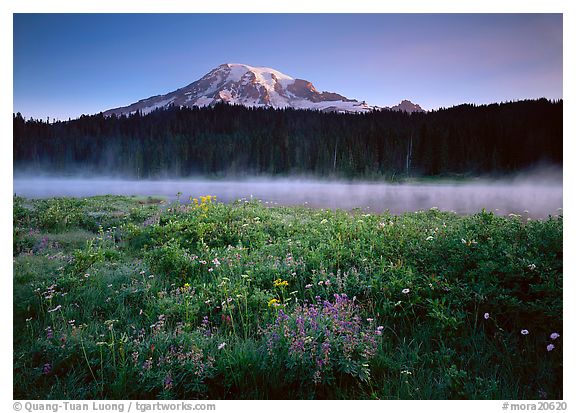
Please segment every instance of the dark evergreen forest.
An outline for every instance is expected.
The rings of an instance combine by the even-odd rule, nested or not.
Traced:
[[[75,120],[52,122],[24,118],[20,113],[13,115],[13,150],[15,170],[27,168],[55,173],[68,173],[79,170],[102,174],[119,174],[141,178],[165,176],[286,175],[296,174],[327,177],[366,178],[417,176],[504,174],[522,170],[540,163],[562,165],[562,101],[539,99],[477,106],[468,104],[425,113],[408,113],[383,110],[364,114],[344,114],[286,109],[281,110],[243,107],[223,104],[205,108],[170,108],[143,115],[105,117],[101,114],[81,117]]]

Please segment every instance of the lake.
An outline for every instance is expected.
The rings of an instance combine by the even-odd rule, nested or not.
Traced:
[[[30,198],[65,197],[84,197],[109,194],[121,195],[162,196],[175,199],[178,192],[182,193],[181,199],[186,202],[190,196],[215,195],[219,201],[228,202],[245,198],[255,198],[272,205],[303,205],[320,208],[337,208],[349,210],[356,208],[374,212],[388,210],[394,214],[432,208],[466,214],[476,213],[484,208],[502,215],[513,213],[539,218],[560,214],[563,204],[562,175],[549,178],[536,177],[501,180],[489,180],[479,179],[463,182],[397,184],[374,182],[323,181],[300,179],[256,179],[234,180],[183,179],[169,180],[134,180],[107,178],[31,177],[14,176],[12,193]]]

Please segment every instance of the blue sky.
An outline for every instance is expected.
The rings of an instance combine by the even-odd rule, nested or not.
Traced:
[[[329,90],[379,106],[393,105],[407,98],[429,110],[464,103],[486,103],[541,97],[553,99],[562,98],[562,14],[226,14],[14,14],[14,110],[27,117],[68,119],[128,104],[153,95],[163,94],[193,82],[218,65],[230,62],[272,67],[290,76],[309,80],[320,90]]]

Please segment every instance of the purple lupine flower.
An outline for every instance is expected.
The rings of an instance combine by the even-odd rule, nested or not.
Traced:
[[[170,374],[171,373],[168,373],[165,378],[164,381],[164,388],[167,390],[171,389],[173,386],[173,380]]]
[[[552,351],[555,347],[554,344],[548,344],[547,347],[546,346],[548,352]]]
[[[150,370],[152,367],[152,358],[147,358],[149,359],[146,359],[142,366],[143,370]]]
[[[305,352],[304,341],[305,340],[299,339],[294,339],[290,347],[291,351],[294,353],[303,353]]]
[[[42,374],[45,375],[49,375],[52,371],[52,367],[51,363],[45,363],[42,368]]]
[[[358,315],[358,308],[354,301],[349,299],[345,294],[333,294],[334,301],[322,300],[319,296],[314,303],[305,302],[296,307],[288,314],[284,313],[285,309],[265,331],[267,351],[270,356],[283,351],[294,365],[308,366],[311,362],[316,368],[310,373],[314,382],[318,383],[333,376],[334,372],[341,369],[339,359],[344,359],[348,361],[360,362],[364,366],[370,358],[374,357],[378,346],[375,337],[374,331],[381,333],[383,327],[375,330],[373,326],[363,325],[364,320]],[[333,353],[337,360],[332,364],[330,358]]]
[[[560,334],[559,334],[555,332],[553,332],[550,336],[551,339],[554,340],[555,340],[560,337]]]

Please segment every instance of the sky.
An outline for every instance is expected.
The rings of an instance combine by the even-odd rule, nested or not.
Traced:
[[[127,105],[147,97],[167,93],[191,83],[222,63],[241,63],[274,68],[290,76],[311,81],[318,90],[336,92],[377,106],[391,106],[407,98],[428,110],[468,103],[478,104],[545,97],[551,99],[563,99],[562,80],[563,14],[171,14],[15,14],[13,18],[13,110],[26,117],[66,119]]]

